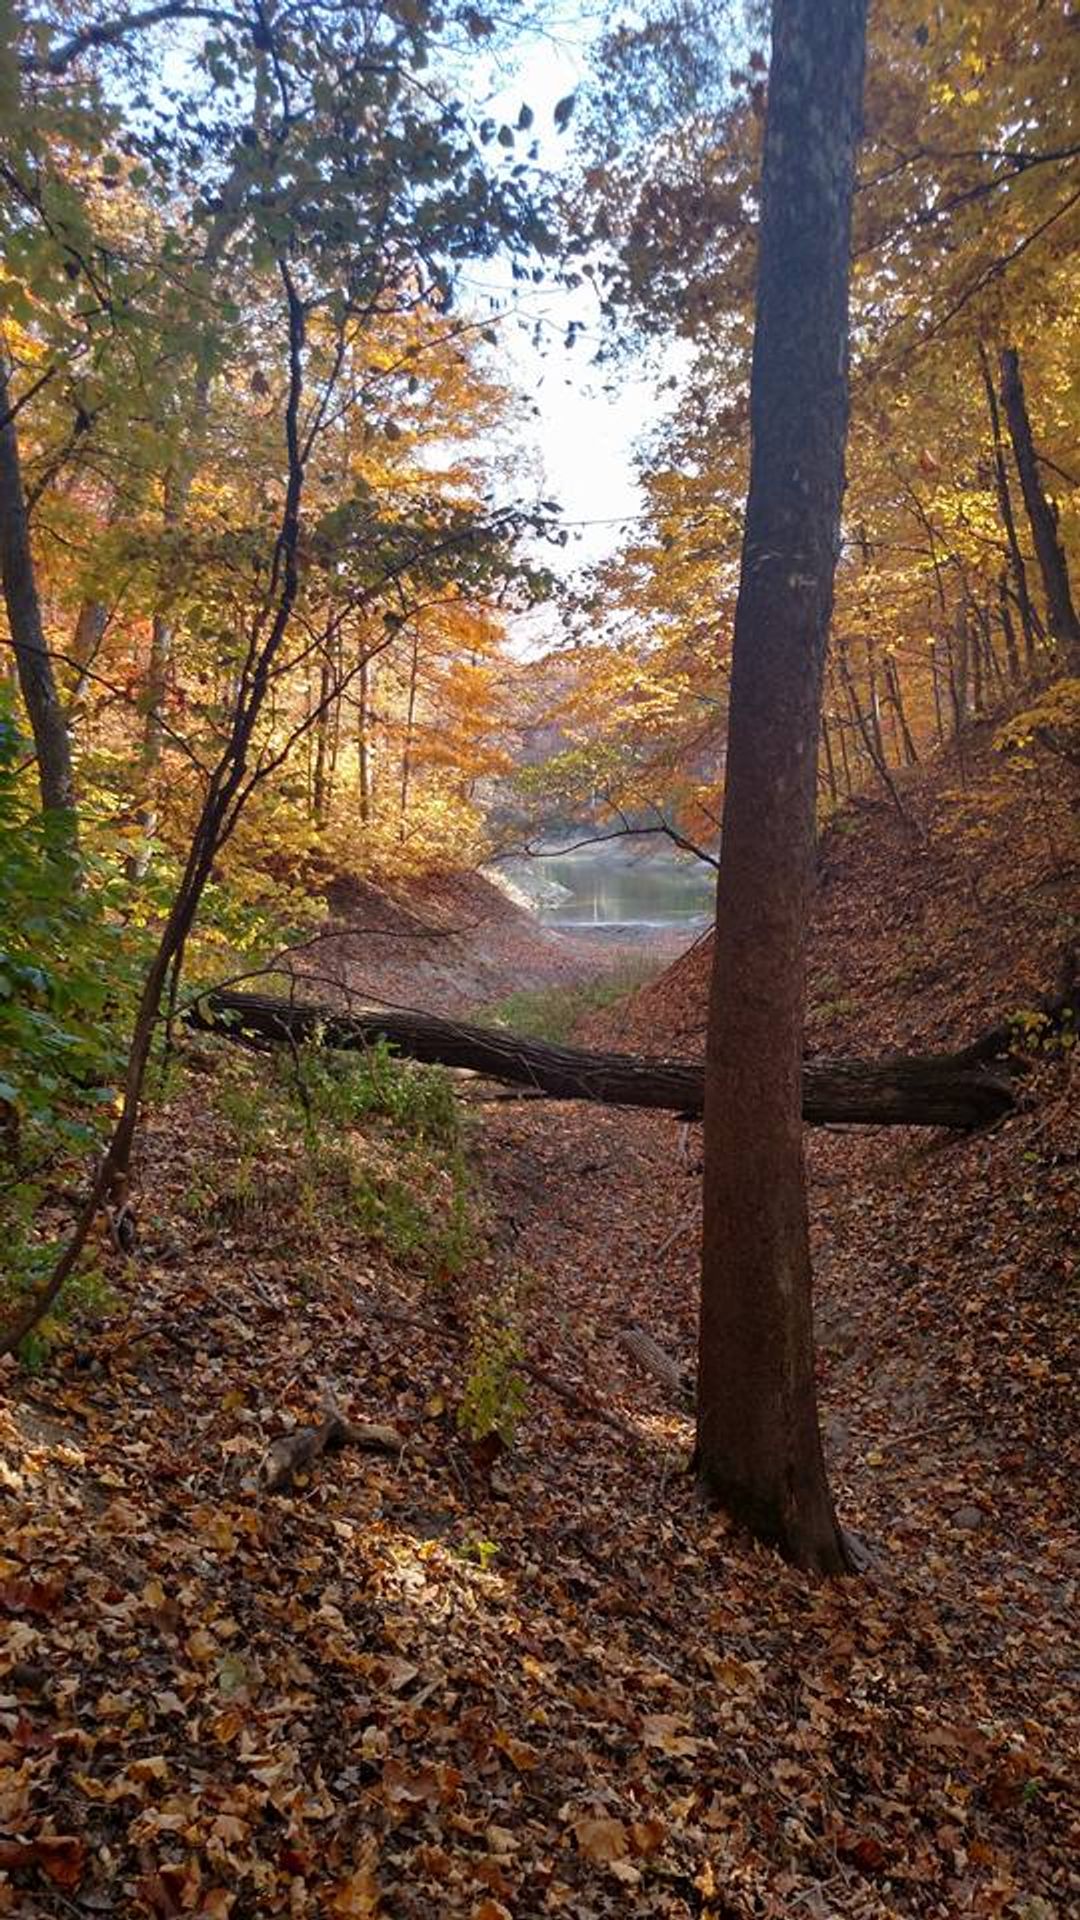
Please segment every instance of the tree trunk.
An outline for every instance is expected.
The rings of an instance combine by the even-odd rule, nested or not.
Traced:
[[[313,783],[313,810],[315,826],[324,829],[328,822],[331,790],[331,768],[333,756],[332,725],[332,696],[334,681],[331,663],[327,657],[321,661],[318,696],[319,712],[315,727],[315,759]]]
[[[955,627],[956,643],[954,648],[950,640],[949,652],[950,694],[955,735],[960,737],[968,717],[969,637],[967,609],[962,601],[957,606],[955,614]]]
[[[978,348],[980,364],[990,419],[993,448],[996,493],[1016,590],[1029,672],[1033,667],[1036,643],[1036,624],[1028,587],[1026,566],[1017,533],[997,399],[989,358],[985,345],[980,340]],[[1015,641],[1009,656],[1011,673],[1015,654]],[[1014,682],[1019,680],[1019,663],[1017,659]]]
[[[821,742],[824,754],[826,774],[826,787],[833,810],[839,805],[839,795],[835,764],[829,734],[827,718],[823,710],[821,721]]]
[[[939,643],[935,634],[930,641],[930,657],[932,690],[935,718],[935,730],[938,747],[944,747],[946,734],[941,693],[941,677],[939,659]]]
[[[158,826],[158,791],[165,736],[163,720],[176,625],[169,607],[163,603],[152,614],[151,645],[142,697],[143,731],[139,761],[139,780],[142,796],[138,817],[142,841],[127,863],[128,878],[135,882],[142,881],[148,870]],[[182,527],[199,457],[196,450],[167,472],[164,485],[163,529],[167,539]],[[200,377],[196,384],[194,415],[197,432],[201,433],[209,389],[209,375]]]
[[[201,998],[189,1016],[191,1024],[236,1040],[293,1044],[315,1040],[328,1047],[360,1051],[383,1039],[409,1058],[471,1071],[559,1099],[580,1100],[697,1115],[703,1110],[706,1076],[702,1065],[558,1047],[519,1035],[410,1010],[381,1009],[340,1012],[325,1006],[223,989]],[[888,1059],[877,1062],[813,1059],[800,1067],[802,1116],[810,1124],[864,1124],[978,1127],[998,1119],[1015,1104],[1009,1080],[983,1070],[986,1056],[977,1040],[978,1064],[963,1054]]]
[[[803,1567],[838,1573],[851,1564],[829,1492],[817,1415],[807,1205],[801,1117],[808,898],[814,851],[817,723],[839,535],[847,423],[848,299],[851,206],[864,65],[866,0],[774,0],[751,391],[751,466],[734,637],[716,943],[706,1058],[704,1212],[696,1463],[702,1486],[733,1514]]]
[[[911,767],[919,763],[919,757],[907,719],[899,676],[895,661],[889,654],[885,655],[885,674],[891,704],[896,720],[906,764]]]
[[[405,840],[406,829],[418,680],[419,650],[419,629],[414,627],[408,691],[407,710],[401,769],[399,839]]]
[[[1049,630],[1060,648],[1063,665],[1071,675],[1080,675],[1080,621],[1073,603],[1065,552],[1058,536],[1057,514],[1042,486],[1016,348],[1004,348],[1001,353],[1001,394],[1045,593]]]
[[[851,204],[865,44],[865,0],[774,0],[751,393],[751,468],[734,639],[716,943],[706,1061],[704,1215],[696,1462],[702,1486],[736,1517],[803,1567],[839,1573],[851,1564],[829,1493],[817,1415],[801,1097],[808,897],[814,845],[815,766],[822,677],[839,532],[847,420],[848,296]]]
[[[1009,680],[1014,687],[1020,684],[1021,670],[1014,626],[1010,609],[1006,579],[1004,574],[999,582],[998,596],[999,600],[999,617],[1004,639]]]
[[[847,694],[853,724],[856,729],[871,767],[877,774],[899,816],[907,826],[911,824],[897,787],[889,769],[877,709],[876,687],[872,677],[870,693],[871,703],[869,710],[864,709],[842,648],[838,653],[842,678]]]
[[[45,637],[37,586],[15,420],[10,417],[11,398],[6,366],[0,357],[0,571],[9,631],[17,668],[19,684],[34,739],[42,806],[46,812],[75,814],[75,788],[68,727]]]
[[[966,620],[966,631],[968,635],[968,650],[971,668],[972,712],[975,717],[981,716],[985,709],[985,703],[982,654],[980,646],[980,636],[976,613],[973,625],[974,608],[969,608]]]
[[[108,624],[108,609],[102,602],[92,599],[85,599],[80,606],[72,638],[72,668],[74,676],[71,697],[73,705],[81,702],[85,697],[88,689],[91,671],[100,651]]]
[[[370,669],[367,655],[364,649],[360,660],[357,714],[357,736],[359,811],[361,823],[366,826],[371,820],[371,758],[369,734],[370,718]],[[361,639],[362,650],[365,644]]]

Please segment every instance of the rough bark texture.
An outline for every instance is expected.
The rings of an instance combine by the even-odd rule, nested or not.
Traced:
[[[839,532],[847,419],[847,311],[854,156],[861,114],[866,0],[774,0],[751,395],[751,468],[735,626],[716,946],[706,1064],[703,1264],[698,1377],[697,1470],[705,1491],[799,1565],[831,1573],[851,1566],[828,1487],[817,1415],[801,1100],[808,892],[814,850],[816,767],[822,675]]]
[[[370,1010],[342,1013],[321,1006],[224,990],[209,995],[190,1011],[191,1024],[241,1040],[293,1043],[316,1039],[330,1047],[357,1051],[384,1039],[409,1058],[477,1072],[559,1098],[699,1114],[703,1108],[705,1075],[700,1065],[559,1047],[513,1034],[406,1010]],[[815,1060],[806,1062],[802,1074],[802,1114],[810,1124],[857,1123],[968,1128],[992,1123],[1014,1106],[1010,1082],[961,1056],[943,1055],[875,1061]]]
[[[990,422],[994,456],[995,485],[1025,642],[1028,671],[1033,668],[1036,641],[1035,620],[1028,587],[1026,566],[1018,538],[996,392],[988,352],[980,340],[978,350]],[[1019,663],[1014,640],[1010,635],[1011,623],[1006,631],[1011,679],[1017,684],[1020,677]],[[1007,597],[1003,596],[1003,607],[1008,610]]]
[[[75,810],[75,792],[70,742],[63,708],[45,638],[36,581],[15,421],[8,416],[11,403],[6,368],[0,359],[0,568],[8,625],[16,660],[19,684],[33,734],[43,809],[58,812]]]
[[[1071,674],[1080,674],[1080,621],[1073,603],[1064,548],[1059,539],[1056,513],[1042,486],[1016,349],[1004,348],[1001,354],[1001,394],[1046,597],[1048,626],[1061,651],[1062,662]]]

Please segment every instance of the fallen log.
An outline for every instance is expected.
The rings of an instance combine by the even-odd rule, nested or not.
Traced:
[[[616,1334],[617,1341],[641,1369],[657,1381],[671,1399],[685,1411],[692,1412],[695,1406],[696,1388],[693,1376],[678,1365],[653,1339],[644,1328],[632,1324]]]
[[[701,1114],[705,1078],[700,1064],[563,1048],[512,1033],[407,1010],[370,1008],[344,1012],[324,1006],[223,989],[201,997],[186,1013],[189,1024],[251,1044],[316,1042],[335,1049],[360,1050],[383,1040],[411,1059],[470,1071],[501,1081],[535,1088],[552,1098]],[[886,1058],[876,1062],[814,1059],[804,1063],[803,1116],[809,1124],[858,1123],[971,1129],[993,1123],[1016,1105],[1010,1079],[955,1055]]]
[[[325,1416],[318,1426],[295,1429],[271,1443],[258,1469],[258,1482],[266,1493],[292,1492],[296,1474],[305,1471],[323,1454],[351,1446],[364,1450],[398,1455],[405,1446],[405,1437],[391,1426],[353,1423],[343,1412],[332,1389],[323,1384],[323,1402]]]

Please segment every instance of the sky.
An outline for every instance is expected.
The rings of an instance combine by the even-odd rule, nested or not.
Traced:
[[[544,546],[542,559],[564,578],[612,553],[643,506],[632,457],[635,438],[655,421],[659,404],[655,380],[625,365],[595,364],[605,338],[598,300],[587,284],[570,292],[553,281],[540,285],[514,285],[508,272],[491,263],[464,276],[463,297],[515,310],[500,326],[500,347],[510,379],[534,404],[537,412],[514,430],[526,440],[521,460],[542,497],[559,501],[569,536],[565,549]],[[587,79],[589,42],[596,25],[582,15],[552,25],[550,32],[526,41],[508,78],[504,64],[483,109],[513,125],[523,101],[533,110],[541,165],[556,173],[572,154],[573,121],[565,134],[554,129],[554,105],[574,93]],[[542,612],[523,621],[519,642],[536,645],[559,636],[558,619]],[[579,330],[573,347],[563,344],[571,320]],[[527,469],[530,446],[534,465]]]

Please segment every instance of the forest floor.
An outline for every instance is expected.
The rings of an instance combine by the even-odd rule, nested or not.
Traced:
[[[255,1065],[230,1066],[224,1044],[201,1042],[143,1136],[140,1258],[110,1265],[114,1310],[59,1349],[36,1380],[7,1372],[0,1415],[2,1673],[0,1692],[0,1913],[382,1916],[384,1920],[541,1920],[541,1916],[834,1920],[1073,1920],[1080,1911],[1080,1829],[1076,1799],[1080,1542],[1075,1510],[1080,1072],[1070,1051],[1032,1062],[1021,1111],[982,1136],[823,1128],[808,1135],[824,1428],[839,1510],[872,1554],[866,1576],[826,1584],[801,1576],[700,1508],[687,1470],[693,1426],[632,1363],[615,1336],[639,1322],[684,1366],[694,1361],[698,1138],[664,1116],[533,1102],[472,1106],[465,1135],[487,1241],[463,1263],[406,1258],[332,1205],[330,1152],[315,1202],[299,1180],[296,1136],[268,1132]],[[829,1052],[957,1042],[1050,985],[1075,904],[1075,816],[1002,781],[987,758],[911,782],[913,826],[877,810],[854,811],[826,843],[812,986],[812,1043]],[[466,1333],[485,1309],[494,1330],[515,1315],[529,1372],[510,1450],[474,1446],[458,1429]],[[274,1435],[317,1419],[327,1378],[356,1418],[393,1423],[402,1446],[385,1458],[351,1448],[319,1460],[288,1495],[262,1490],[257,1467]],[[698,950],[623,1006],[589,1019],[596,1038],[693,1053],[703,1026],[704,953]],[[993,831],[969,841],[965,822],[976,779],[994,786]],[[365,1152],[393,1155],[394,1139],[369,1128]]]

